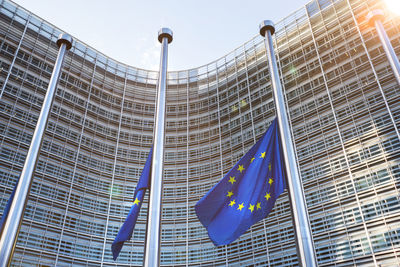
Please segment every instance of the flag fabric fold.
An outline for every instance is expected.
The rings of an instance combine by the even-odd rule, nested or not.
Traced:
[[[286,187],[286,177],[281,143],[280,139],[277,119],[276,118],[262,137],[236,164],[224,177],[221,181],[212,188],[207,194],[203,196],[195,206],[196,214],[200,221],[207,230],[210,238],[215,245],[218,246],[230,244],[246,231],[255,223],[265,218],[273,208],[276,200]]]
[[[116,260],[122,248],[125,241],[129,240],[132,236],[133,232],[140,210],[144,197],[146,191],[150,186],[150,182],[152,159],[152,149],[151,149],[142,172],[135,190],[134,198],[134,202],[123,225],[121,227],[111,247],[113,255],[113,259]]]

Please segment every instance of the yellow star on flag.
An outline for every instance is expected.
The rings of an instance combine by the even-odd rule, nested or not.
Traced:
[[[231,197],[233,194],[233,192],[232,191],[228,191],[227,196],[227,197]]]
[[[239,204],[239,207],[236,209],[239,210],[241,211],[243,209],[244,205],[244,203]]]
[[[236,182],[235,177],[230,177],[228,182],[229,182],[233,185],[234,182]]]
[[[244,165],[239,165],[238,169],[236,170],[240,171],[241,174],[243,170],[244,170],[246,169],[242,166]]]
[[[271,170],[271,164],[270,162],[268,166],[269,170],[270,172]]]
[[[265,152],[261,153],[260,159],[261,158],[265,158],[266,154],[266,152]]]
[[[231,207],[235,204],[236,204],[235,200],[234,200],[230,201],[229,207],[230,206]]]
[[[251,211],[251,214],[254,210],[254,205],[252,205],[250,204],[248,209]]]
[[[273,183],[273,179],[271,178],[270,178],[268,183],[271,185]]]
[[[139,205],[140,201],[138,198],[136,198],[133,204],[134,205]]]
[[[265,193],[267,194],[264,196],[266,199],[268,201],[270,197],[271,197],[269,193]]]
[[[256,206],[257,210],[260,209],[261,209],[261,203],[259,201]]]
[[[252,163],[255,159],[255,157],[253,157],[250,162]]]

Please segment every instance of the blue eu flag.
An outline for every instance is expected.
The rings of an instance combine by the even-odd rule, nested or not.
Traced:
[[[229,244],[235,240],[246,231],[255,223],[266,217],[272,209],[276,200],[286,187],[286,176],[284,168],[284,161],[280,139],[277,119],[275,119],[264,135],[239,161],[227,174],[224,178],[209,191],[195,206],[196,213],[201,223],[207,228],[208,234],[213,243],[217,246]]]
[[[126,219],[124,223],[120,229],[111,247],[113,255],[113,259],[116,260],[120,252],[125,241],[129,240],[132,236],[133,232],[136,222],[144,197],[147,188],[149,188],[150,184],[152,153],[152,149],[151,149],[147,159],[134,194],[134,202]]]
[[[10,197],[7,202],[6,206],[3,212],[2,216],[0,220],[0,233],[2,232],[4,225],[5,222],[7,218],[12,202],[15,194],[16,188],[18,184],[18,180],[17,183],[14,188],[10,196]]]

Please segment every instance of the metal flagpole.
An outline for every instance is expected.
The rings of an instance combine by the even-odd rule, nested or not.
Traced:
[[[383,26],[382,22],[384,19],[384,13],[382,10],[378,9],[376,10],[370,11],[366,17],[366,19],[371,27],[375,27],[379,36],[379,37],[384,49],[390,64],[396,79],[399,85],[400,85],[400,64],[397,56],[394,50]]]
[[[13,254],[22,220],[23,213],[25,208],[32,181],[33,175],[47,123],[51,108],[65,54],[72,46],[72,37],[67,34],[60,34],[57,43],[59,50],[52,74],[37,123],[28,152],[16,189],[15,193],[7,218],[4,225],[4,230],[1,236],[0,243],[0,266],[3,267],[7,266],[11,260]]]
[[[381,42],[386,54],[395,77],[400,86],[400,64],[397,56],[394,50],[388,37],[381,21],[384,19],[384,12],[379,9],[369,12],[366,19],[371,27],[375,27],[379,36]],[[385,94],[382,88],[379,87],[387,109],[392,122],[394,126],[394,129],[400,141],[400,133],[396,125],[396,123]]]
[[[150,194],[149,196],[148,219],[146,233],[146,240],[144,262],[144,266],[149,267],[157,267],[160,265],[161,221],[162,201],[163,175],[164,151],[164,142],[166,95],[167,62],[168,58],[168,44],[172,42],[173,38],[173,34],[171,30],[167,28],[162,28],[158,34],[158,40],[162,45],[159,74],[156,110],[153,150],[151,174]]]
[[[310,267],[317,266],[311,231],[302,184],[298,171],[294,151],[293,144],[289,127],[283,94],[281,85],[273,46],[272,37],[275,31],[275,27],[273,22],[269,20],[265,20],[260,25],[260,34],[264,37],[269,61],[269,70],[271,74],[271,78],[274,95],[275,106],[276,106],[283,151],[285,162],[285,166],[288,179],[289,194],[293,217],[298,255],[302,267]]]

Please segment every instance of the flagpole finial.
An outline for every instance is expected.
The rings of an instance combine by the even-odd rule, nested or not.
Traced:
[[[268,30],[272,33],[271,34],[272,36],[275,32],[275,27],[274,23],[270,20],[263,20],[259,25],[259,32],[264,38],[266,34],[267,29]]]
[[[371,11],[367,14],[366,19],[368,21],[368,25],[372,27],[374,27],[375,23],[376,20],[380,20],[383,21],[384,19],[384,14],[383,10],[379,9],[376,9]]]
[[[66,44],[66,48],[67,50],[71,49],[72,45],[73,38],[72,40],[72,38],[69,34],[65,33],[61,33],[58,37],[58,41],[57,39],[56,44],[59,46],[57,47],[61,47],[62,44]]]
[[[163,40],[164,37],[165,39],[165,36],[168,40],[168,44],[172,42],[173,38],[173,33],[171,29],[167,28],[161,28],[158,33],[158,39],[161,44]]]

